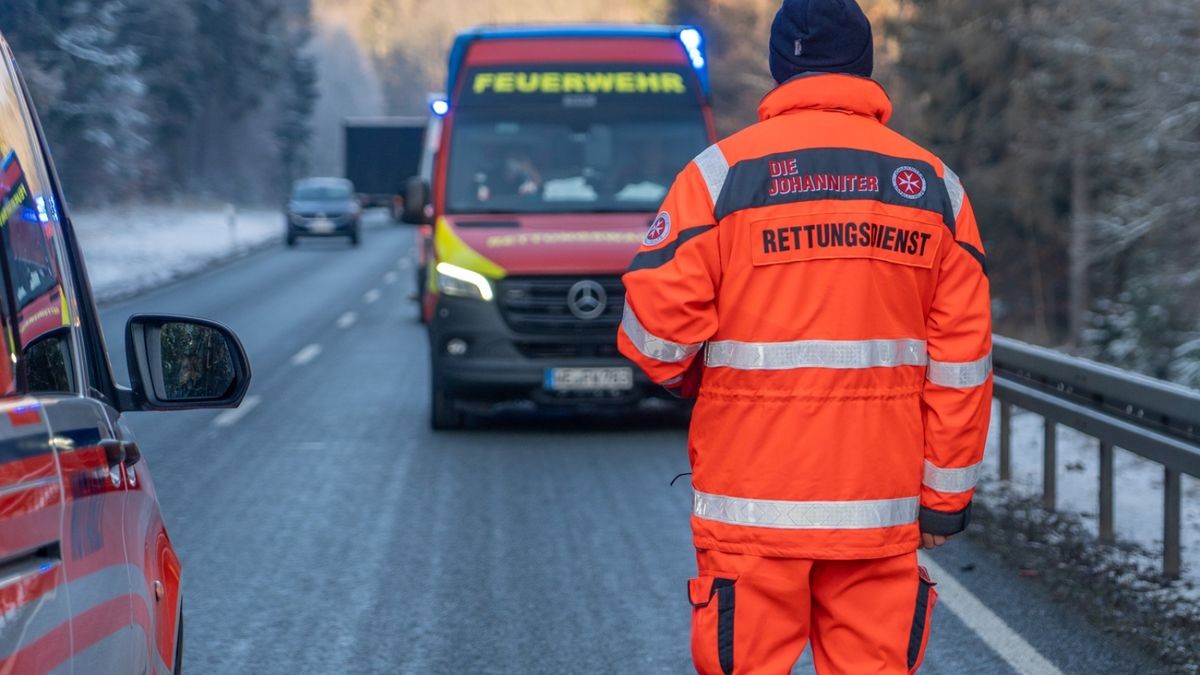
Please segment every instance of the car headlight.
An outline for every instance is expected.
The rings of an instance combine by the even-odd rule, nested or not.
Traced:
[[[468,297],[489,301],[493,300],[494,294],[490,281],[481,274],[446,262],[441,262],[436,267],[438,289],[444,294],[449,296]]]

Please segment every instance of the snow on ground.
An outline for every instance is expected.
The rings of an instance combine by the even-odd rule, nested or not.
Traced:
[[[72,221],[77,232],[97,299],[103,301],[126,296],[205,269],[281,240],[284,230],[283,214],[278,210],[260,209],[233,209],[225,205],[187,206],[130,206],[72,212]]]
[[[1140,545],[1153,554],[1154,567],[1160,566],[1163,543],[1163,496],[1164,478],[1162,466],[1118,447],[1114,452],[1114,523],[1117,539]],[[1058,452],[1058,511],[1079,513],[1092,534],[1098,534],[1099,492],[1099,445],[1097,440],[1060,424],[1057,431]],[[1043,419],[1037,414],[1015,408],[1012,420],[1012,486],[1022,493],[1036,496],[1042,494]],[[1200,584],[1200,481],[1184,474],[1182,482],[1182,523],[1183,579]],[[998,402],[994,407],[985,464],[985,476],[992,480],[999,479],[999,406]]]

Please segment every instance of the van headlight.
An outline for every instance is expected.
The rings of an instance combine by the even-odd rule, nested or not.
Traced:
[[[436,267],[438,289],[444,294],[450,296],[474,298],[492,302],[494,294],[490,281],[479,273],[445,262],[440,262]]]

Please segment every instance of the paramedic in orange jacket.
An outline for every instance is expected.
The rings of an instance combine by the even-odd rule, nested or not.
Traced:
[[[872,79],[871,25],[853,0],[786,0],[773,23],[769,63],[780,86],[763,99],[758,123],[706,150],[681,172],[626,276],[627,306],[618,338],[621,349],[658,383],[697,399],[688,441],[694,488],[693,530],[700,574],[688,583],[693,612],[692,653],[700,673],[788,673],[810,640],[819,673],[907,673],[920,667],[936,593],[917,561],[917,547],[933,548],[966,528],[987,434],[992,390],[989,291],[983,247],[969,200],[957,176],[935,156],[885,126],[892,109],[886,92]]]

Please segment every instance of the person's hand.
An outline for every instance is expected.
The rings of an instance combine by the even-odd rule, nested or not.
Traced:
[[[951,537],[936,535],[925,533],[921,533],[921,548],[929,550],[935,549],[945,544]]]

